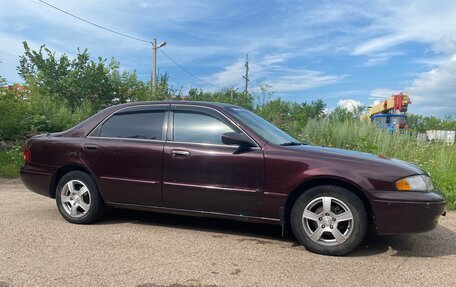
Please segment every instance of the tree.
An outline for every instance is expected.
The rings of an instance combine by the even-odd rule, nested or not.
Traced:
[[[170,99],[174,92],[168,85],[168,74],[160,76],[156,91],[153,95],[150,83],[138,80],[136,72],[120,71],[118,62],[113,58],[109,61],[100,57],[95,61],[91,59],[87,49],[79,50],[72,60],[65,54],[58,56],[43,44],[37,51],[30,49],[27,42],[23,42],[25,51],[20,58],[18,69],[19,74],[28,85],[29,93],[28,101],[32,111],[28,113],[30,120],[29,129],[36,132],[46,132],[59,131],[70,127],[99,110],[110,105],[134,101],[141,101]]]
[[[14,89],[4,88],[7,83],[6,79],[0,75],[0,140],[12,140],[24,137],[28,129],[29,121],[28,119],[30,110],[30,106],[28,102],[24,101],[22,97],[18,95],[18,91]]]
[[[27,42],[23,42],[25,52],[20,58],[18,69],[19,74],[30,87],[32,96],[49,98],[53,100],[67,104],[72,112],[74,111],[84,103],[88,101],[92,104],[95,110],[108,106],[114,103],[122,103],[139,98],[146,100],[151,99],[146,95],[151,94],[147,87],[142,81],[138,80],[135,72],[119,71],[119,62],[113,59],[109,61],[100,57],[95,61],[91,60],[90,55],[87,49],[81,51],[79,48],[75,58],[71,59],[65,54],[58,57],[43,44],[38,51],[31,50]]]
[[[410,129],[411,129],[417,132],[424,132],[428,130],[456,130],[456,120],[451,116],[447,116],[442,119],[437,118],[433,116],[428,116],[412,114],[408,114],[408,122]]]
[[[262,106],[263,106],[272,99],[273,95],[273,91],[271,86],[266,84],[262,84],[261,86],[260,84],[260,94],[256,96],[257,100],[257,107]]]
[[[326,106],[322,99],[316,101],[300,103],[285,101],[280,98],[270,100],[263,105],[257,106],[255,112],[264,118],[285,131],[298,138],[303,128],[309,120],[323,117]]]
[[[204,92],[200,89],[190,89],[188,96],[188,100],[195,101],[199,101],[218,102],[231,104],[243,107],[250,110],[254,110],[254,99],[252,95],[248,93],[243,92],[239,92],[231,89],[223,89],[219,91],[211,92]]]
[[[176,94],[177,90],[173,88],[173,87],[169,85],[169,75],[166,73],[162,75],[159,75],[157,83],[156,90],[152,93],[152,97],[151,99],[156,101],[165,100],[170,100],[175,98],[180,98],[181,94],[180,93]]]

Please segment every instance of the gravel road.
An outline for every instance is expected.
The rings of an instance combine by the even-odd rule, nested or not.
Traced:
[[[450,212],[442,218],[437,229],[426,234],[372,237],[367,238],[362,246],[348,257],[331,257],[312,254],[296,243],[292,235],[281,239],[280,228],[273,226],[230,221],[148,213],[113,210],[103,222],[88,226],[68,224],[58,213],[54,200],[27,191],[20,181],[0,179],[0,286],[193,286],[456,286],[456,212]]]

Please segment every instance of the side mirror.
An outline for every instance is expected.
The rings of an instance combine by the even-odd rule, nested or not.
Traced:
[[[242,147],[252,147],[256,145],[245,135],[241,133],[232,132],[228,132],[223,134],[222,133],[221,139],[224,144],[229,145],[238,145]]]

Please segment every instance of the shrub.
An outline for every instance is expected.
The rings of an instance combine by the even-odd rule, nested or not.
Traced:
[[[0,94],[0,140],[11,140],[20,139],[24,138],[29,129],[30,125],[30,106],[28,102],[19,98],[13,93],[6,92],[8,93]]]
[[[9,177],[17,177],[19,174],[19,170],[21,166],[22,166],[24,161],[23,160],[22,149],[19,145],[15,145],[9,150],[5,152],[0,150],[0,176]]]
[[[31,99],[33,113],[31,130],[35,132],[53,132],[62,131],[75,125],[93,114],[93,109],[90,102],[85,102],[73,111],[65,101],[59,101],[53,100],[51,96],[38,95],[34,95]]]

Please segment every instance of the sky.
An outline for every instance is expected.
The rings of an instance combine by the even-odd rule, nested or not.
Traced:
[[[410,112],[441,117],[447,115],[456,116],[456,0],[426,1],[322,1],[260,0],[127,0],[110,1],[104,0],[46,0],[50,4],[105,27],[140,38],[168,42],[162,50],[197,77],[188,74],[159,52],[157,62],[159,73],[169,73],[171,85],[185,92],[192,87],[211,91],[219,89],[244,89],[245,55],[249,54],[250,75],[249,92],[259,93],[262,85],[269,85],[274,97],[299,102],[308,102],[323,98],[330,110],[338,106],[350,108],[357,105],[369,105],[402,91],[408,92],[411,98]],[[76,19],[34,0],[0,0],[0,73],[9,83],[22,82],[16,71],[20,55],[24,53],[22,41],[27,41],[34,50],[44,44],[58,54],[76,55],[78,47],[88,49],[92,57],[114,58],[121,62],[121,69],[137,72],[140,79],[149,80],[151,76],[151,45],[105,31]]]

